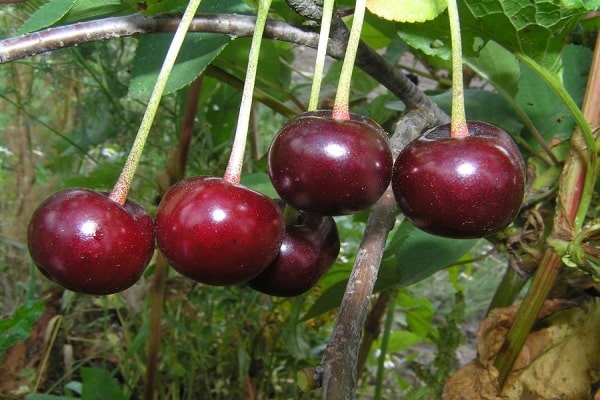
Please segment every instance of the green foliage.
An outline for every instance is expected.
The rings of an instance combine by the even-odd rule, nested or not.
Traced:
[[[117,381],[105,370],[98,368],[82,368],[81,372],[83,383],[81,400],[94,400],[98,399],[98,395],[101,393],[103,398],[108,398],[116,400],[125,400],[126,398],[122,391]]]
[[[413,363],[412,367],[418,377],[425,382],[425,386],[409,395],[409,398],[430,399],[432,400],[441,398],[442,393],[445,381],[451,374],[454,370],[455,356],[457,348],[461,345],[464,339],[459,325],[464,321],[465,305],[465,301],[463,293],[459,291],[455,296],[455,300],[451,310],[439,325],[436,334],[433,338],[437,351],[433,361],[431,365],[425,366]]]
[[[2,212],[8,216],[23,216],[14,226],[26,226],[26,215],[45,192],[72,185],[109,191],[121,169],[172,35],[157,34],[81,46],[0,67],[0,134],[11,132],[0,148],[0,187]],[[340,257],[315,290],[294,300],[262,296],[242,286],[219,288],[193,284],[171,272],[167,285],[159,360],[158,398],[246,399],[248,384],[259,398],[295,399],[314,398],[313,394],[301,394],[295,383],[295,371],[320,361],[364,231],[367,213],[336,218],[342,241]],[[579,22],[581,16],[600,7],[600,0],[460,1],[466,66],[477,74],[465,92],[467,117],[498,124],[516,138],[529,159],[532,193],[544,195],[531,201],[547,218],[562,165],[549,165],[538,156],[542,148],[528,129],[535,126],[546,144],[564,143],[552,151],[562,162],[575,121],[572,114],[539,71],[520,60],[519,54],[527,55],[555,80],[577,104],[581,103],[591,59],[585,29],[598,29],[598,17]],[[498,246],[491,257],[462,266],[447,267],[489,250],[489,241],[443,239],[423,233],[404,220],[389,235],[375,291],[397,290],[385,357],[416,369],[421,382],[409,384],[404,370],[386,371],[384,397],[418,399],[437,399],[444,381],[454,370],[456,349],[465,337],[461,333],[465,319],[480,318],[492,294],[500,265],[504,265],[504,238],[489,238]],[[155,175],[164,169],[179,139],[191,81],[203,80],[185,175],[222,175],[237,119],[250,39],[192,32],[187,38],[171,77],[131,194],[152,211],[160,200]],[[65,400],[74,392],[89,400],[99,393],[114,400],[133,398],[142,390],[146,367],[146,345],[150,336],[149,307],[152,266],[142,279],[139,299],[130,293],[99,300],[66,294],[63,299],[64,330],[55,346],[72,341],[94,349],[78,360],[69,383],[59,359],[41,394],[29,394],[28,400]],[[272,197],[277,196],[266,174],[265,155],[270,141],[289,115],[306,109],[313,60],[297,46],[277,41],[264,41],[259,64],[256,93],[267,93],[273,104],[255,102],[255,152],[247,155],[242,183]],[[451,100],[445,69],[451,52],[446,12],[431,21],[420,23],[393,23],[368,13],[362,39],[385,55],[387,60],[418,75],[433,100],[449,113]],[[53,0],[27,12],[25,6],[5,5],[0,20],[2,34],[22,23],[19,34],[84,20],[141,12],[146,15],[181,11],[186,1]],[[370,75],[358,69],[353,74],[351,110],[371,117],[392,132],[405,107]],[[44,300],[24,301],[12,317],[0,320],[0,355],[17,341],[26,339],[44,309]],[[241,0],[203,0],[200,12],[254,15],[253,3]],[[330,63],[321,94],[325,106],[334,97],[341,63]],[[275,0],[270,17],[300,25],[306,21],[290,10],[284,0]],[[9,238],[11,222],[0,224],[0,243],[24,250],[22,233]],[[438,349],[431,366],[412,363],[425,345]],[[13,271],[14,259],[1,258],[2,277]],[[365,375],[371,379],[378,361],[374,355],[368,358]],[[434,278],[444,283],[443,291],[427,289]],[[360,389],[372,394],[371,380],[366,379]],[[23,281],[3,277],[18,289]],[[336,3],[342,8],[354,5],[350,0]],[[464,288],[452,303],[447,297]],[[520,230],[525,222],[517,220],[513,230]]]
[[[5,351],[15,344],[16,342],[26,340],[30,335],[33,324],[40,318],[44,311],[45,307],[44,303],[46,299],[39,299],[35,300],[28,300],[18,307],[13,316],[0,319],[0,360]]]
[[[375,288],[377,292],[397,286],[404,287],[424,279],[449,265],[461,257],[473,247],[478,240],[461,240],[444,238],[428,234],[416,228],[410,222],[405,221],[398,227],[389,240],[388,245],[384,253]],[[331,310],[339,305],[345,289],[348,278],[345,274],[339,281],[329,282],[327,288],[303,318],[309,319]],[[329,274],[339,275],[334,268]]]
[[[56,1],[50,2],[39,8],[37,12],[33,14],[17,32],[17,34],[22,34],[45,28],[54,24],[61,20],[69,11],[73,7],[76,0],[54,0]]]
[[[173,93],[188,85],[195,80],[223,49],[231,39],[225,35],[202,33],[189,33],[184,41],[174,68],[165,88],[165,94]],[[156,34],[143,36],[137,47],[132,73],[132,77],[129,88],[130,96],[144,101],[148,100],[154,86],[165,55],[172,40],[173,34]]]
[[[472,56],[478,53],[489,40],[495,41],[511,52],[526,54],[547,70],[557,72],[560,67],[560,59],[567,35],[575,28],[581,16],[600,6],[597,0],[584,2],[580,1],[557,2],[542,0],[526,2],[516,0],[506,1],[493,0],[477,1],[466,0],[460,2],[461,26],[465,56]],[[400,27],[399,34],[409,45],[428,55],[439,57],[446,60],[450,59],[450,42],[448,16],[444,13],[432,21],[416,24],[404,24]]]

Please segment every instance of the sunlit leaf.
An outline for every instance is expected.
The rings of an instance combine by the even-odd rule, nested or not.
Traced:
[[[561,1],[545,0],[526,1],[518,0],[468,0],[462,10],[462,18],[463,26],[467,25],[472,34],[496,41],[511,51],[526,54],[549,71],[557,71],[560,65],[560,54],[564,46],[567,35],[572,32],[581,17],[591,11],[600,7],[600,0],[565,0]]]
[[[433,19],[446,9],[447,5],[447,1],[443,0],[367,0],[367,7],[370,12],[377,15],[382,18],[389,20],[400,22],[421,22]]]
[[[53,25],[66,15],[73,6],[76,0],[52,0],[36,10],[17,32],[18,35],[42,29]]]
[[[557,71],[560,66],[560,55],[567,37],[575,28],[580,18],[587,13],[600,7],[600,0],[580,1],[563,1],[537,0],[533,1],[513,0],[489,0],[483,1],[475,0],[459,1],[464,56],[474,56],[490,40],[494,40],[511,52],[526,54],[549,71]],[[450,35],[447,13],[443,13],[433,20],[417,24],[400,24],[398,33],[410,46],[428,55],[439,57],[446,60],[450,58]]]

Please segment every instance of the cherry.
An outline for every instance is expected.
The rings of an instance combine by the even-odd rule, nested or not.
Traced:
[[[123,206],[109,198],[107,194],[85,189],[66,189],[52,195],[41,203],[34,212],[28,225],[28,247],[33,260],[36,265],[44,275],[66,288],[77,292],[100,295],[115,293],[131,287],[139,278],[152,257],[154,249],[154,223],[149,214],[139,204],[128,200]]]
[[[268,173],[277,192],[282,199],[296,209],[310,213],[329,215],[351,214],[367,208],[377,201],[389,184],[392,171],[393,160],[385,131],[373,121],[363,116],[351,114],[349,119],[333,119],[331,111],[311,111],[299,115],[286,123],[276,136],[271,145],[268,156]]]
[[[433,128],[412,142],[402,150],[395,161],[392,180],[392,188],[399,206],[404,214],[416,226],[427,232],[442,236],[461,238],[474,238],[494,234],[509,225],[517,214],[524,196],[525,173],[524,162],[516,145],[507,133],[495,126],[481,122],[468,121],[467,125],[469,136],[451,137],[449,124]]]
[[[253,278],[265,269],[277,256],[284,233],[284,225],[282,213],[276,203],[268,197],[247,188],[216,177],[197,176],[183,180],[171,187],[160,203],[156,218],[157,240],[158,247],[174,269],[183,275],[199,282],[214,285],[225,285],[241,283]]]
[[[311,289],[331,266],[339,254],[340,246],[339,234],[334,219],[329,216],[312,215],[300,212],[296,221],[286,224],[285,233],[277,258],[262,272],[248,283],[250,287],[258,291],[272,296],[287,297],[297,296]]]

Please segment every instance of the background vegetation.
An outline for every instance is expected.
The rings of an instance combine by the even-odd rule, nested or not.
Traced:
[[[164,296],[157,374],[149,384],[147,344],[153,334],[151,322],[154,262],[137,285],[118,295],[91,297],[62,290],[43,278],[31,263],[26,247],[26,227],[32,211],[44,197],[62,188],[80,186],[110,192],[122,167],[145,108],[145,101],[171,35],[155,34],[93,42],[0,64],[0,358],[0,398],[40,400],[63,398],[91,399],[95,392],[112,399],[142,399],[150,386],[158,399],[315,399],[315,392],[303,393],[297,383],[297,371],[320,364],[367,221],[368,213],[336,218],[343,246],[337,262],[314,290],[295,299],[281,299],[262,295],[243,286],[213,287],[197,284],[170,271]],[[581,106],[590,72],[599,17],[592,12],[600,7],[597,2],[510,1],[517,8],[486,17],[477,16],[476,2],[461,2],[465,45],[466,104],[468,117],[498,124],[517,140],[529,164],[529,187],[522,214],[509,229],[496,237],[465,241],[441,239],[419,232],[399,215],[387,243],[362,342],[357,398],[438,399],[449,376],[477,355],[476,329],[491,308],[511,305],[525,293],[555,223],[559,178],[573,145],[570,140],[577,122],[560,93]],[[155,123],[130,195],[153,213],[165,189],[181,171],[177,155],[186,137],[191,139],[184,175],[223,175],[235,127],[250,38],[198,33],[191,35],[183,53],[191,59],[180,63]],[[307,108],[315,53],[306,44],[272,39],[263,44],[243,183],[275,197],[265,172],[265,154],[272,138],[287,119]],[[391,22],[369,13],[363,32],[365,42],[417,84],[417,88],[445,112],[451,108],[446,13],[423,23]],[[0,4],[0,37],[7,38],[49,26],[130,14],[141,10],[148,14],[181,11],[182,2],[78,1],[29,1],[18,4]],[[569,268],[550,295],[582,305],[598,294],[597,260],[598,200],[587,192],[589,205],[583,222],[567,242],[583,231],[588,256],[583,263],[566,250],[561,255]],[[392,134],[412,106],[385,86],[385,78],[358,68],[353,73],[351,111],[370,116]],[[204,1],[204,12],[253,15],[253,1]],[[323,85],[321,107],[331,108],[341,63],[332,56]],[[311,22],[293,12],[284,1],[274,0],[271,18],[311,30]],[[338,1],[336,6],[350,15],[352,1]],[[597,376],[587,381],[591,396]],[[586,149],[589,159],[596,149]],[[491,8],[503,3],[490,1]]]

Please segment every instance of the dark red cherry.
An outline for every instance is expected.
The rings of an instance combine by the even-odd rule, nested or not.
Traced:
[[[276,136],[270,147],[268,158],[268,173],[277,192],[282,199],[296,209],[310,213],[329,215],[349,214],[366,209],[378,200],[389,184],[392,171],[393,160],[389,146],[387,134],[378,124],[368,118],[353,114],[349,120],[338,120],[333,118],[331,111],[314,111],[301,114],[286,123]]]
[[[416,226],[427,232],[437,235],[458,238],[475,238],[494,234],[505,228],[516,217],[524,197],[525,175],[524,161],[516,145],[507,133],[495,126],[482,122],[468,121],[469,136],[460,138],[450,138],[450,125],[439,126],[430,130],[403,149],[395,161],[392,184],[395,197],[403,213]]]
[[[160,204],[156,217],[157,245],[174,269],[183,275],[199,282],[214,285],[225,285],[241,283],[253,278],[265,269],[277,255],[284,233],[284,224],[282,214],[276,203],[268,197],[240,185],[230,183],[220,178],[199,176],[187,179],[175,184],[165,195]]]
[[[287,297],[297,296],[311,289],[332,265],[338,256],[340,248],[339,236],[335,221],[332,217],[299,213],[296,223],[286,225],[286,232],[277,257],[266,269],[248,283],[251,288],[266,294],[274,296]]]
[[[109,198],[107,194],[84,189],[67,189],[56,193],[42,202],[33,214],[28,226],[28,247],[34,262],[44,275],[66,288],[77,292],[101,295],[119,292],[132,286],[140,277],[152,257],[154,249],[154,226],[152,218],[141,206],[130,200],[123,206]]]

